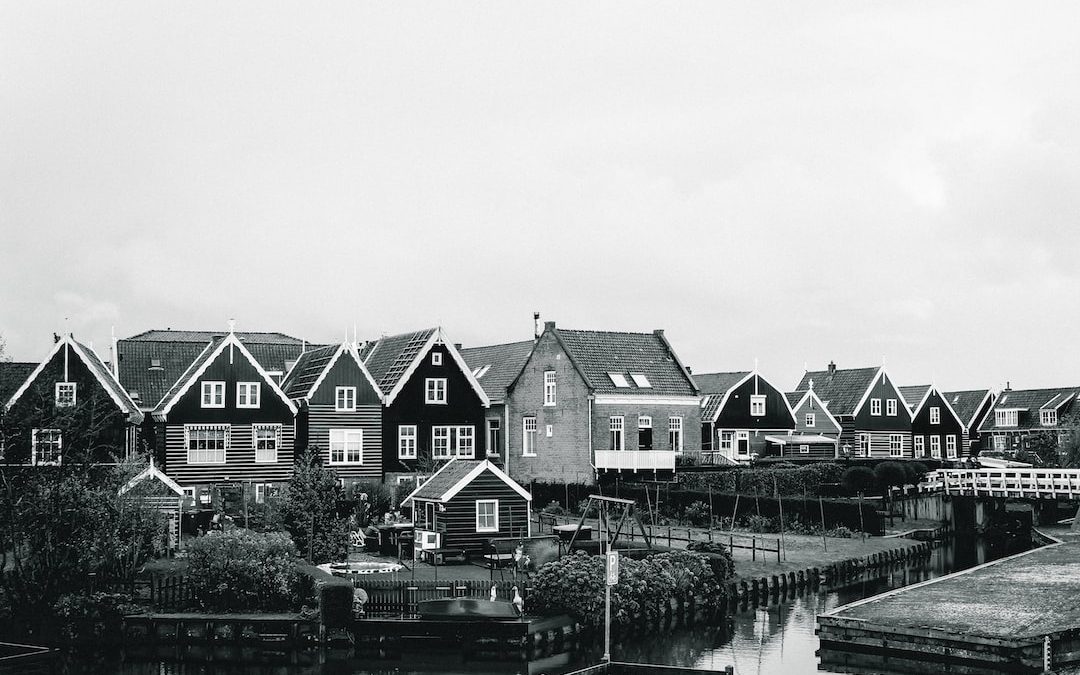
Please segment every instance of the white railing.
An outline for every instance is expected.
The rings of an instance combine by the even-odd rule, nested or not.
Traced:
[[[626,470],[634,471],[643,470],[674,470],[676,453],[668,451],[628,451],[595,451],[595,465],[597,469]]]
[[[1080,497],[1080,469],[1057,469],[1005,468],[1001,469],[942,469],[929,473],[919,487],[920,491],[941,491],[946,494],[1013,497]]]

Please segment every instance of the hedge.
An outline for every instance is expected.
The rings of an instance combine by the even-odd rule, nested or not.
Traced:
[[[334,578],[321,584],[319,588],[319,597],[320,617],[323,624],[329,629],[347,627],[351,622],[353,615],[353,605],[354,591],[353,584],[347,580]]]
[[[297,553],[296,548],[286,533],[257,533],[241,529],[212,532],[193,541],[188,552],[188,579],[193,587],[196,600],[205,608],[214,611],[278,610],[287,608],[291,603],[296,585],[295,581]]]

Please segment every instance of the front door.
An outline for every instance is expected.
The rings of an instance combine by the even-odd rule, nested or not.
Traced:
[[[736,444],[737,442],[737,453],[739,457],[748,457],[750,453],[749,444],[749,431],[739,431],[737,434]]]

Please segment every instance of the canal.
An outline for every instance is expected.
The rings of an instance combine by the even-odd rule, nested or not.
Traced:
[[[766,605],[743,605],[734,610],[728,620],[718,625],[685,626],[660,633],[652,632],[624,636],[613,641],[612,660],[720,670],[731,664],[737,673],[789,675],[832,672],[819,666],[816,615],[869,596],[936,577],[1029,549],[1031,543],[1025,538],[1008,539],[947,539],[936,546],[928,560],[870,571],[839,586],[773,600]],[[312,675],[420,675],[460,673],[544,673],[556,675],[596,662],[602,653],[602,644],[586,644],[568,652],[537,655],[531,660],[519,655],[464,658],[452,651],[419,648],[394,654],[333,650],[296,653],[217,654],[211,649],[161,654],[135,648],[122,653],[69,655],[64,668],[69,674],[154,675],[275,675],[294,672]]]

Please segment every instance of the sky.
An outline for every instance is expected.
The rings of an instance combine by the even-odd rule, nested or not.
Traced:
[[[12,359],[34,361],[47,355],[53,332],[70,331],[108,357],[109,336],[167,328],[278,331],[317,342],[363,339],[441,324],[453,340],[471,346],[532,338],[534,311],[566,328],[644,331],[663,328],[683,361],[697,372],[759,369],[783,389],[795,386],[805,368],[885,366],[903,384],[937,383],[943,390],[1080,384],[1076,339],[1080,283],[1080,53],[1075,40],[1080,4],[966,2],[451,2],[429,3],[130,2],[61,3],[0,0],[0,334]]]

